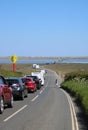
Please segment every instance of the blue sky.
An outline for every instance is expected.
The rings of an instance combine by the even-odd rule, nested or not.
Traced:
[[[88,0],[0,0],[0,56],[10,56],[14,54],[18,56],[88,56]]]

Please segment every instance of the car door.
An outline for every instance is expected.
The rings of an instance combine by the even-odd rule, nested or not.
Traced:
[[[10,100],[12,95],[12,92],[11,87],[10,89],[6,83],[5,79],[1,76],[0,77],[0,83],[3,91],[1,92],[3,92],[4,100],[7,101],[5,100]]]
[[[19,82],[21,87],[24,94],[24,97],[27,97],[28,96],[28,92],[26,87],[22,79],[19,79]]]

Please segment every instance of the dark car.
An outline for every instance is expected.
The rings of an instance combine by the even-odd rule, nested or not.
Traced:
[[[26,75],[26,77],[29,77],[33,79],[33,81],[35,81],[37,89],[40,89],[41,87],[41,79],[40,79],[36,76]]]
[[[0,114],[3,113],[5,105],[7,105],[9,107],[13,107],[13,97],[12,90],[7,84],[5,79],[1,74],[0,76]]]
[[[26,98],[28,96],[28,92],[26,87],[22,81],[22,79],[20,78],[6,78],[7,83],[8,81],[9,87],[10,85],[13,91],[13,95],[14,99],[18,97],[22,99],[20,100],[23,100],[25,96]]]

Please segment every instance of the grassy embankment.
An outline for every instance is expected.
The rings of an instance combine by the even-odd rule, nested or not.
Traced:
[[[0,74],[1,74],[5,77],[21,77],[22,76],[31,74],[32,71],[34,71],[36,70],[32,68],[32,65],[26,64],[17,64],[16,67],[16,72],[13,72],[12,69],[12,64],[0,64]]]
[[[74,96],[75,96],[78,102],[79,102],[83,109],[86,116],[88,117],[88,64],[57,64],[59,65],[54,65],[46,66],[46,68],[52,69],[56,71],[58,75],[59,74],[63,79],[64,77],[64,81],[61,85],[61,87],[69,92]]]

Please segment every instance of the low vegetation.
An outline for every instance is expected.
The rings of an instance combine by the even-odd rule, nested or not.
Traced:
[[[88,73],[84,74],[83,72],[83,74],[79,72],[80,73],[77,72],[75,73],[71,73],[67,74],[64,81],[61,85],[61,87],[69,92],[74,96],[75,96],[78,102],[82,107],[84,111],[86,116],[88,117]]]
[[[22,76],[22,72],[15,72],[3,70],[0,70],[0,74],[4,76],[5,77],[21,77]]]
[[[17,64],[16,67],[16,72],[13,72],[12,68],[12,64],[0,64],[0,74],[1,74],[5,77],[21,77],[22,76],[31,74],[32,71],[36,71],[32,68],[32,65],[26,64]]]

